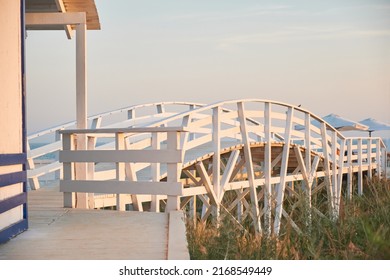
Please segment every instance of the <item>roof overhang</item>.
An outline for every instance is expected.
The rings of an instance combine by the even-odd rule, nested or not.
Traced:
[[[86,12],[86,24],[88,30],[101,30],[99,18],[96,6],[94,0],[30,0],[26,0],[26,13],[63,13]],[[70,24],[66,25],[51,24],[43,25],[28,25],[27,23],[26,28],[28,30],[65,30],[68,38],[72,38],[72,32],[75,28],[75,26]]]

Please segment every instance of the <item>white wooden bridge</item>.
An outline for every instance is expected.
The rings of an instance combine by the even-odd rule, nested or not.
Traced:
[[[386,148],[381,139],[368,137],[347,138],[319,117],[302,108],[274,101],[253,99],[221,102],[208,105],[185,102],[167,102],[138,105],[89,117],[89,129],[73,129],[75,123],[69,123],[32,135],[28,139],[30,144],[51,137],[50,143],[28,151],[28,175],[31,191],[39,189],[43,178],[50,176],[55,180],[60,177],[60,191],[64,193],[64,207],[92,209],[115,206],[116,210],[147,211],[156,212],[178,210],[184,210],[190,218],[203,222],[209,219],[220,221],[221,215],[228,215],[240,222],[249,222],[257,233],[278,235],[284,224],[289,223],[299,232],[300,226],[292,212],[304,200],[306,205],[316,213],[336,219],[340,210],[341,196],[349,199],[354,195],[363,194],[363,178],[386,177]],[[316,208],[311,201],[320,195],[325,198],[327,207]],[[60,152],[56,160],[42,164],[42,156]],[[293,205],[287,206],[293,200]]]

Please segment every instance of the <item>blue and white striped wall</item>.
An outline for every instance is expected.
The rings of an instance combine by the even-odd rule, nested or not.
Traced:
[[[25,141],[26,137],[25,116],[24,58],[24,0],[18,1],[0,0],[0,27],[1,41],[0,48],[0,243],[6,242],[11,238],[21,232],[26,230],[28,226],[27,213],[26,170],[26,148]]]

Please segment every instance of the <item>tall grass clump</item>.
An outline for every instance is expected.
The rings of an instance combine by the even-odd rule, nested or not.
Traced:
[[[191,259],[203,260],[222,259],[248,260],[253,259],[380,259],[390,259],[390,183],[385,181],[373,180],[365,184],[364,195],[360,196],[355,195],[350,202],[343,198],[341,202],[340,217],[335,221],[314,211],[311,212],[311,224],[307,225],[307,212],[304,207],[296,207],[292,217],[302,231],[298,233],[286,220],[278,237],[273,236],[269,237],[254,234],[249,225],[240,225],[228,215],[225,215],[218,227],[211,220],[204,224],[198,222],[195,226],[192,222],[187,224],[187,238]],[[313,205],[318,208],[322,205]],[[317,203],[327,203],[323,201]]]

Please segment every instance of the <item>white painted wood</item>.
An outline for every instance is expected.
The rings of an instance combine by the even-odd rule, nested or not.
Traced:
[[[203,164],[203,162],[200,162],[196,164],[196,167],[198,171],[201,181],[207,192],[209,199],[210,197],[211,205],[212,205],[216,208],[219,203],[218,198],[213,188],[211,181]]]
[[[338,176],[337,182],[336,193],[336,200],[335,204],[338,216],[340,213],[341,194],[342,188],[343,170],[344,164],[345,144],[345,139],[341,140],[340,151],[339,159],[338,164],[337,176]],[[337,174],[333,175],[336,176],[336,175]]]
[[[181,173],[181,157],[180,142],[180,132],[174,131],[169,131],[167,137],[167,149],[170,153],[174,153],[178,152],[180,155],[180,159],[175,162],[177,163],[167,163],[167,182],[171,184],[176,184],[179,182]],[[179,194],[173,195],[168,195],[166,208],[166,212],[180,210],[180,201]],[[182,192],[182,185],[180,182],[180,192]]]
[[[363,181],[362,164],[362,138],[359,138],[358,141],[358,163],[359,167],[358,174],[358,195],[362,195],[363,193]]]
[[[215,107],[213,110],[212,126],[213,128],[212,137],[214,157],[213,155],[212,174],[213,174],[212,178],[213,186],[217,201],[215,205],[217,209],[216,211],[216,215],[219,216],[219,203],[221,196],[222,191],[221,186],[221,180],[220,176],[221,164],[220,154],[221,150],[221,137],[220,139],[221,125],[220,118],[221,111],[219,107]]]
[[[240,155],[240,150],[233,150],[230,155],[225,169],[223,175],[221,179],[221,188],[222,188],[221,192],[221,196],[219,198],[219,202],[221,202],[223,197],[223,195],[225,192],[225,188],[227,184],[228,184],[232,177],[233,172]]]
[[[26,26],[47,25],[63,25],[86,24],[86,17],[84,12],[69,12],[65,13],[25,13],[25,20]]]
[[[184,132],[188,131],[181,127],[173,126],[175,127],[150,127],[120,128],[109,128],[87,129],[69,129],[61,131],[59,132],[62,134],[113,134],[118,133],[120,132],[125,133],[125,137],[129,136],[126,134],[138,133],[142,133],[163,132],[161,133],[170,132]]]
[[[60,191],[65,192],[80,192],[87,193],[92,192],[96,193],[131,194],[140,194],[159,195],[178,196],[182,196],[182,183],[178,182],[146,182],[140,181],[136,182],[124,181],[108,181],[86,180],[81,181],[73,180],[61,180]]]
[[[197,187],[184,188],[183,191],[183,195],[184,197],[188,196],[189,197],[203,194],[207,194],[207,189],[203,186],[199,186]]]
[[[132,162],[137,163],[137,162],[160,163],[174,163],[181,162],[182,158],[182,150],[174,150],[170,151],[166,150],[126,150],[122,151],[112,150],[95,150],[93,151],[60,151],[60,162]]]
[[[58,10],[62,13],[66,13],[66,9],[64,4],[63,1],[64,0],[55,0],[56,5]],[[64,28],[68,39],[72,39],[73,33],[73,29],[72,31],[71,25],[67,24],[69,25],[65,25]]]
[[[352,199],[353,185],[353,175],[352,168],[353,170],[352,161],[352,139],[347,139],[347,164],[348,168],[347,179],[347,197],[350,201]]]
[[[338,187],[337,178],[337,163],[338,165],[337,156],[337,149],[338,151],[337,144],[337,135],[336,131],[333,131],[332,134],[332,146],[331,150],[332,156],[331,155],[332,163],[332,177],[331,175],[332,181],[332,190],[333,198],[332,196],[333,202],[334,206],[335,204],[335,210],[338,214],[336,202],[337,200],[337,185]]]
[[[63,174],[64,180],[74,180],[74,164],[70,162],[68,163],[63,163]],[[64,207],[73,208],[75,208],[75,193],[73,192],[64,192],[63,196],[64,202]],[[66,151],[74,149],[74,135],[72,134],[65,134],[67,135],[63,135],[63,151]],[[61,187],[61,182],[63,181],[60,181],[60,189]]]
[[[152,163],[151,167],[152,175],[152,180],[157,183],[160,179],[160,163]],[[151,211],[154,212],[160,212],[160,197],[158,196],[152,196],[151,207]],[[159,136],[160,136],[160,133],[152,133],[152,149],[154,150],[158,150],[161,148]],[[164,108],[160,105],[161,106],[157,105],[157,108],[159,113],[163,113]]]
[[[254,182],[255,181],[254,176],[254,172],[251,153],[250,146],[249,138],[247,128],[245,112],[244,105],[242,102],[238,102],[237,105],[240,124],[241,133],[243,138],[244,147],[243,148],[244,150],[245,164],[248,175],[248,178],[250,186],[251,206],[252,212],[254,219],[254,227],[256,232],[260,234],[262,233],[261,223],[260,218],[260,213],[257,196],[256,186]]]
[[[62,165],[62,164],[58,162],[55,162],[48,164],[41,167],[30,170],[27,171],[28,175],[29,178],[33,179],[35,178],[54,171],[61,169]],[[39,184],[37,187],[39,188]]]
[[[380,155],[382,151],[381,148],[381,141],[382,140],[378,139],[376,141],[376,156],[377,170],[377,175],[380,180],[381,176],[381,172],[382,174],[381,165],[381,157]],[[386,177],[386,174],[385,175]]]
[[[31,150],[28,151],[27,156],[30,159],[38,157],[52,152],[60,150],[61,146],[61,141],[58,141],[51,143],[35,149]],[[34,168],[29,168],[32,169]]]
[[[89,180],[93,180],[95,176],[95,163],[88,163],[87,166],[87,179]],[[87,149],[90,150],[94,150],[95,148],[96,142],[96,138],[94,137],[88,137],[87,142]],[[89,209],[93,209],[95,208],[95,204],[94,193],[89,193],[88,196],[88,207]]]
[[[371,180],[372,178],[372,168],[373,170],[372,163],[372,139],[367,139],[368,143],[367,146],[367,162],[369,166],[368,172],[368,179]]]
[[[265,183],[264,188],[265,192],[264,197],[264,226],[267,236],[271,235],[272,217],[272,193],[271,178],[271,174],[273,167],[271,161],[271,157],[272,155],[271,150],[272,146],[271,133],[272,129],[271,122],[271,104],[268,102],[265,103],[264,116],[265,140],[266,143],[264,149],[265,149],[264,154],[264,173]],[[278,162],[282,158],[281,153]]]
[[[282,215],[284,195],[287,172],[288,162],[289,156],[290,144],[292,124],[292,120],[294,112],[294,109],[290,107],[287,112],[287,116],[285,132],[285,142],[283,148],[283,152],[281,168],[280,175],[280,182],[278,187],[277,194],[275,212],[274,230],[274,234],[278,235],[280,230],[281,217]]]
[[[326,176],[325,178],[329,203],[330,212],[334,215],[334,206],[333,193],[333,189],[331,175],[330,165],[328,140],[326,129],[326,125],[325,123],[321,123],[321,127],[322,145],[324,160],[324,164]]]
[[[124,181],[126,176],[125,171],[125,164],[122,162],[116,162],[116,180],[119,181]],[[121,151],[125,150],[125,141],[124,134],[122,133],[117,133],[116,136],[116,150]],[[118,211],[125,211],[125,206],[123,194],[120,193],[116,193],[116,206]]]

